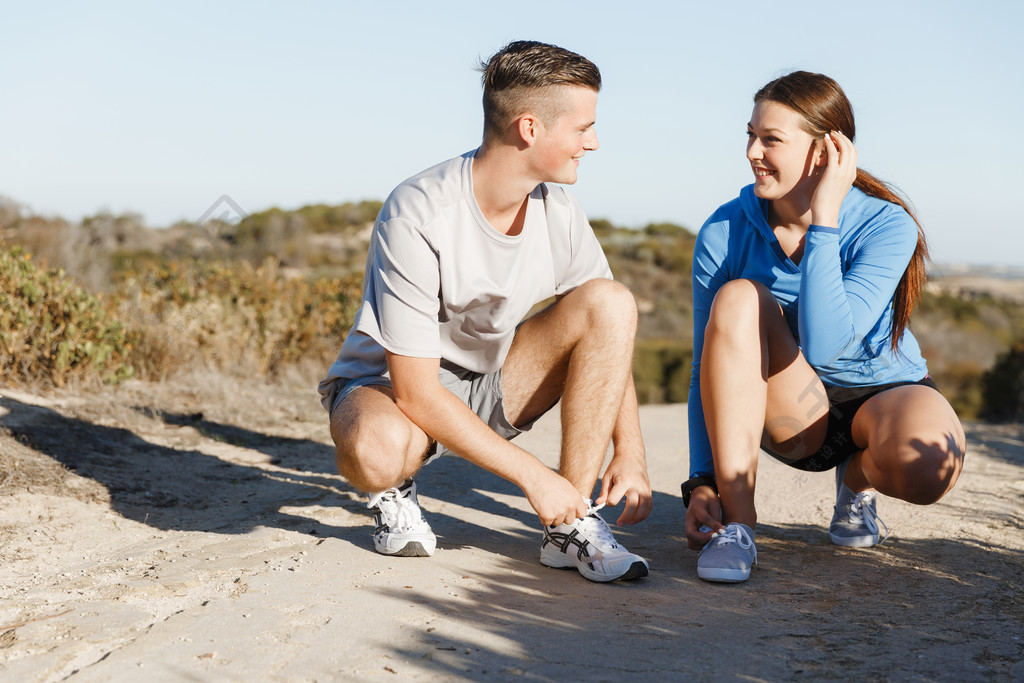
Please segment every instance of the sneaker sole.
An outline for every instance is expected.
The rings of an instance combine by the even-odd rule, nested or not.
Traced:
[[[555,569],[576,569],[585,578],[593,582],[603,583],[607,582],[632,580],[649,576],[649,568],[644,562],[640,561],[633,562],[627,570],[620,575],[611,577],[594,572],[587,567],[578,567],[574,561],[560,553],[547,555],[541,554],[540,563],[547,567]]]
[[[697,571],[699,578],[711,582],[734,583],[742,582],[748,580],[750,575],[750,570],[736,569],[707,569],[698,567]]]
[[[431,557],[435,549],[431,548],[429,550],[417,541],[412,541],[396,551],[388,552],[386,548],[379,545],[375,544],[375,551],[380,554],[388,556],[401,557]]]
[[[869,536],[853,537],[848,537],[838,536],[830,532],[830,539],[833,544],[846,547],[873,547],[879,543],[878,538]]]

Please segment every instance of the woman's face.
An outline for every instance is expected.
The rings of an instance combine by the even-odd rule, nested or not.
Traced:
[[[796,111],[772,101],[761,101],[756,104],[747,127],[748,140],[746,153],[755,177],[754,191],[759,198],[770,200],[809,200],[815,189],[818,177],[815,172],[818,164],[825,160],[822,143],[802,128],[803,119]]]

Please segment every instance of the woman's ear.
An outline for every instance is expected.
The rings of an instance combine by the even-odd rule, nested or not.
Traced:
[[[813,162],[814,166],[819,167],[827,166],[828,162],[828,153],[824,139],[815,141],[814,161]]]

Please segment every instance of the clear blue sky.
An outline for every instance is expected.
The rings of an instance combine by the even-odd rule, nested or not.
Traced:
[[[197,219],[224,193],[247,211],[383,198],[404,178],[480,144],[480,80],[472,66],[512,39],[538,39],[581,52],[600,66],[605,81],[596,122],[602,148],[584,159],[575,191],[590,216],[634,227],[669,220],[696,230],[708,214],[751,180],[743,149],[752,93],[765,81],[796,68],[823,72],[839,80],[856,108],[860,166],[901,187],[918,209],[937,261],[1024,265],[1024,225],[1015,198],[1024,195],[1019,119],[1024,110],[1024,2],[871,1],[848,4],[809,2],[551,2],[517,4],[478,2],[98,2],[12,3],[5,7],[0,35],[1,130],[0,193],[44,214],[76,219],[103,210],[141,213],[150,226]]]

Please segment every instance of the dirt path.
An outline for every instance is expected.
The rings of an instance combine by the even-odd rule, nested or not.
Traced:
[[[826,531],[834,483],[831,475],[806,475],[763,457],[759,477],[759,563],[746,585],[704,584],[695,575],[696,555],[684,548],[678,487],[686,474],[685,406],[644,407],[642,414],[656,509],[644,524],[617,532],[620,542],[650,559],[651,577],[630,584],[602,585],[538,565],[539,531],[527,504],[516,487],[454,458],[440,459],[419,476],[421,500],[440,541],[434,558],[388,558],[373,553],[363,499],[336,475],[324,415],[309,390],[258,387],[171,390],[136,384],[112,394],[48,397],[0,390],[0,680],[269,680],[520,679],[534,680],[720,679],[1024,680],[1024,430],[1019,426],[968,425],[970,450],[964,475],[956,489],[937,505],[921,508],[885,499],[879,508],[893,535],[876,550],[852,550],[829,545]],[[520,442],[553,465],[557,457],[558,423],[548,417]]]

